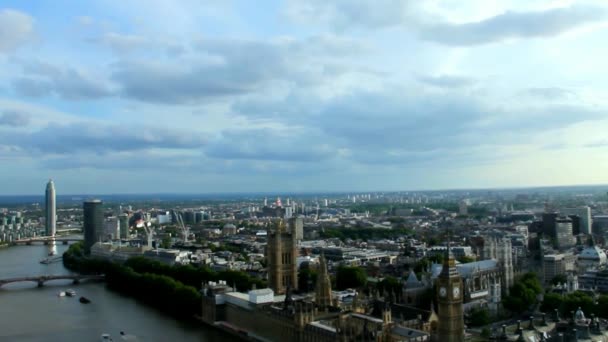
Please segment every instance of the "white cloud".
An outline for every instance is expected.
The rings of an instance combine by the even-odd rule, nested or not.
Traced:
[[[0,53],[10,52],[30,39],[34,33],[34,19],[27,14],[16,10],[8,9],[0,9]]]

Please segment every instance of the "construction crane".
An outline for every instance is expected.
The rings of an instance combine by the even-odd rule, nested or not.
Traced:
[[[189,232],[189,228],[187,228],[184,224],[182,216],[180,212],[176,211],[174,211],[177,222],[178,228],[181,230],[182,240],[184,244],[188,242]]]
[[[147,240],[147,246],[150,248],[152,248],[152,243],[155,232],[154,228],[151,223],[150,221],[144,220],[143,224],[145,232],[146,232]]]

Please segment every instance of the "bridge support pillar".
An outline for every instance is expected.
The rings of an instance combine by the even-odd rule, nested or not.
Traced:
[[[73,284],[79,284],[80,282],[81,281],[77,278],[73,280]]]
[[[31,241],[27,241],[26,244],[26,245],[30,245],[33,243]]]
[[[63,241],[63,243],[62,241],[63,245],[68,245],[68,241]]]
[[[37,287],[43,287],[44,282],[41,280],[39,280],[37,284]]]
[[[49,243],[49,241],[44,241],[44,243],[43,241],[44,245],[48,245]]]

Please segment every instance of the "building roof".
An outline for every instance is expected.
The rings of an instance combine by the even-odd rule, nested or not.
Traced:
[[[589,246],[591,247],[587,247],[579,254],[578,259],[597,261],[601,264],[605,264],[606,263],[608,259],[606,254],[603,250],[596,246]]]

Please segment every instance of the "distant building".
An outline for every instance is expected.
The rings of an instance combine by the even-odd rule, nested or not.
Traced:
[[[558,249],[566,249],[570,248],[574,246],[576,241],[573,235],[572,219],[568,217],[559,217],[554,220],[555,230],[555,239]]]
[[[608,260],[606,253],[602,249],[595,245],[593,238],[589,237],[586,248],[579,254],[577,260],[579,271],[584,272],[590,270],[603,268],[607,264]]]
[[[489,236],[484,238],[483,259],[492,259],[497,260],[500,269],[502,273],[501,282],[503,291],[508,294],[508,290],[513,284],[514,278],[512,242],[510,238],[498,238]]]
[[[233,224],[232,224],[228,223],[230,224],[225,224],[223,228],[222,229],[222,235],[233,235],[237,234],[237,227]]]
[[[91,200],[88,200],[83,203],[83,219],[84,241],[84,245],[85,253],[89,254],[93,245],[99,240],[100,234],[102,234],[104,221],[103,218],[103,204],[101,200],[95,199]]]
[[[580,208],[567,208],[560,211],[566,215],[574,215],[580,217],[580,233],[590,235],[588,234],[592,234],[592,225],[591,210],[589,206],[584,206]]]
[[[545,284],[549,284],[553,279],[557,275],[564,274],[570,271],[575,271],[575,267],[576,257],[572,254],[553,254],[549,255],[545,255],[543,259],[543,279]]]
[[[608,215],[595,215],[593,218],[593,234],[598,235],[604,236],[608,235]]]
[[[102,239],[105,241],[106,240],[111,240],[120,239],[120,225],[118,217],[109,217],[105,219],[104,223],[104,227]]]
[[[468,215],[468,204],[466,200],[464,200],[459,202],[459,215]]]
[[[124,239],[130,238],[129,237],[129,218],[128,214],[122,214],[118,215],[120,233],[120,237]]]
[[[46,236],[56,236],[56,196],[54,184],[53,180],[49,180],[46,186],[45,197],[45,217],[46,219],[45,224]]]
[[[558,214],[554,212],[546,212],[548,213],[543,213],[542,218],[542,232],[546,238],[555,238],[555,222],[558,216]]]
[[[297,289],[298,284],[297,277],[297,242],[295,234],[287,231],[283,220],[279,220],[275,230],[269,233],[266,249],[266,253],[268,262],[268,280],[269,286],[276,294],[285,294],[288,288],[293,289]]]

